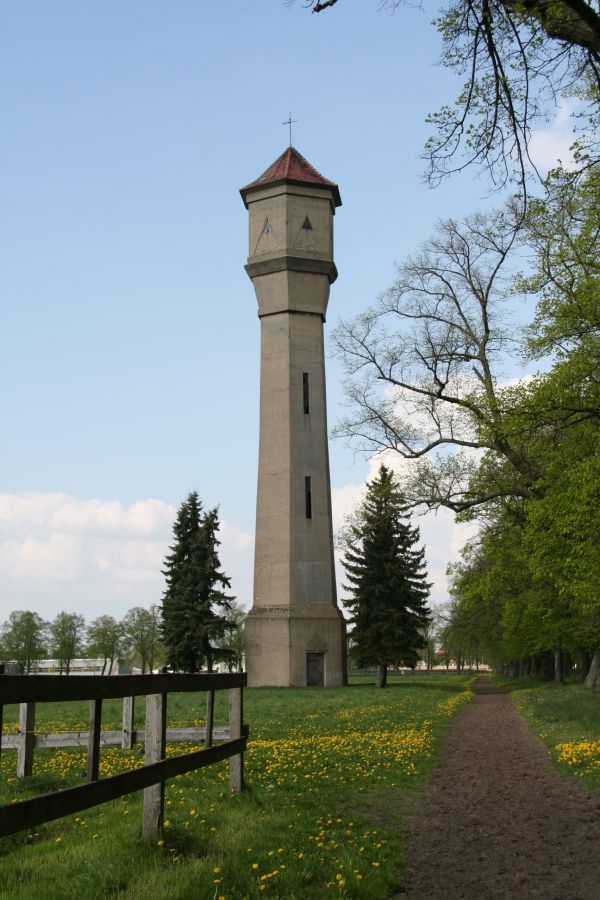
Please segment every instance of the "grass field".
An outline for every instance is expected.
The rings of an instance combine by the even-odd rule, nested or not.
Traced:
[[[0,841],[0,893],[3,898],[97,898],[104,897],[195,898],[211,900],[266,896],[303,899],[331,896],[382,899],[398,881],[402,863],[401,827],[403,818],[436,761],[440,738],[451,717],[471,698],[468,677],[436,676],[394,678],[383,692],[364,679],[344,689],[252,689],[245,691],[245,720],[251,728],[246,764],[246,789],[242,795],[229,795],[226,762],[169,781],[166,790],[166,818],[163,840],[152,846],[141,843],[141,796],[136,794]],[[81,782],[86,758],[81,750],[36,751],[33,777],[21,783],[15,779],[15,751],[4,751],[0,770],[0,803]],[[86,730],[86,704],[39,704],[36,730]],[[169,726],[201,723],[203,711],[189,695],[169,695]],[[108,747],[101,752],[101,774],[108,775],[143,763],[143,747],[128,752]],[[103,728],[120,728],[120,702],[108,702],[103,709]],[[16,707],[5,708],[5,731],[16,731]],[[217,695],[216,723],[225,722],[225,696]],[[178,754],[188,747],[175,743],[168,752]]]
[[[600,694],[575,684],[558,686],[529,679],[500,679],[502,685],[512,692],[516,707],[528,722],[532,729],[548,747],[553,761],[563,773],[581,780],[588,787],[600,789]]]

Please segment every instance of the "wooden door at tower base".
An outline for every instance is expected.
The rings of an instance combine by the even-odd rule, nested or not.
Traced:
[[[325,654],[321,652],[307,652],[307,686],[324,686],[325,664]]]

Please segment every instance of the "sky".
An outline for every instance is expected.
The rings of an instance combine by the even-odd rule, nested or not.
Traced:
[[[339,184],[343,204],[335,216],[335,258],[339,276],[331,291],[326,335],[340,318],[359,314],[392,282],[394,266],[428,237],[437,218],[457,217],[497,201],[472,169],[433,190],[424,184],[421,150],[429,133],[425,115],[453,99],[458,82],[436,63],[441,52],[432,7],[379,11],[379,3],[347,0],[315,16],[299,0],[205,3],[194,0],[0,0],[0,624],[13,609],[32,609],[49,619],[61,610],[82,612],[88,620],[107,612],[119,618],[132,606],[159,603],[164,588],[161,570],[177,508],[191,490],[197,490],[206,508],[220,506],[221,560],[241,604],[250,606],[258,444],[259,330],[254,291],[243,267],[247,256],[247,215],[238,190],[261,174],[288,144],[287,118],[294,118],[293,144],[323,175]],[[377,466],[338,441],[330,442],[334,526],[339,527]],[[445,512],[419,520],[427,550],[433,601],[446,597],[445,569],[468,533]],[[541,165],[551,165],[568,144],[568,121],[562,112],[535,136]],[[327,358],[328,418],[332,426],[345,411],[340,362]]]

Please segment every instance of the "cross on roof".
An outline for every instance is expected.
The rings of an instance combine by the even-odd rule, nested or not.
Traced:
[[[298,120],[293,120],[290,112],[288,120],[284,121],[281,125],[288,125],[289,127],[289,145],[291,148],[292,144],[292,124],[297,123]]]

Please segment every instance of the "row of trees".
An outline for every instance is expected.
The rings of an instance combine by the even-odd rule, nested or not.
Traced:
[[[137,607],[130,609],[120,622],[110,615],[102,615],[86,625],[84,617],[76,613],[60,612],[51,622],[45,622],[37,613],[29,611],[13,611],[0,629],[0,661],[15,662],[22,674],[28,674],[38,661],[49,658],[58,660],[60,674],[70,674],[73,658],[98,658],[103,660],[102,674],[111,670],[116,660],[123,659],[134,662],[144,672],[150,672],[165,663],[167,658],[161,623],[161,608],[156,604],[149,608]],[[242,668],[244,611],[233,604],[226,617],[222,636],[223,650],[231,667]]]
[[[497,212],[439,224],[436,235],[399,269],[397,281],[372,310],[337,328],[336,345],[352,377],[350,392],[353,411],[338,430],[367,450],[391,449],[411,461],[403,487],[410,504],[450,508],[463,520],[477,518],[482,526],[478,537],[465,547],[462,562],[452,569],[452,634],[465,652],[479,649],[498,664],[545,671],[551,653],[556,680],[563,678],[565,651],[578,659],[582,674],[593,660],[588,686],[600,685],[600,264],[597,253],[600,230],[600,173],[593,167],[581,175],[556,170],[549,179],[544,200],[530,200],[527,210],[516,201]],[[534,376],[502,384],[503,366],[519,355],[529,360],[543,360],[546,370]],[[537,299],[536,317],[523,332],[511,318],[509,304],[529,294]]]
[[[553,674],[555,682],[563,681],[565,669],[576,663],[581,680],[589,687],[600,688],[600,263],[597,252],[600,231],[600,174],[594,166],[579,180],[564,172],[554,173],[545,202],[533,202],[524,223],[524,239],[533,251],[533,266],[527,278],[516,279],[515,287],[538,294],[537,312],[521,351],[534,359],[551,356],[550,371],[503,393],[501,410],[503,431],[518,449],[521,462],[521,490],[509,492],[513,472],[500,456],[488,454],[480,462],[471,484],[478,491],[505,482],[500,500],[484,504],[484,524],[479,537],[464,548],[462,562],[451,570],[453,628],[466,644],[481,646],[494,661],[513,673]]]
[[[69,675],[73,658],[102,658],[104,662],[102,672],[110,671],[116,659],[123,657],[131,658],[140,663],[143,671],[152,669],[160,660],[162,651],[160,637],[159,609],[156,605],[148,609],[137,607],[131,608],[120,622],[110,615],[102,615],[87,625],[83,615],[62,611],[51,621],[44,621],[39,614],[29,611],[13,611],[0,630],[0,660],[16,662],[22,673],[29,674],[34,663],[49,657],[58,661],[60,673]]]

